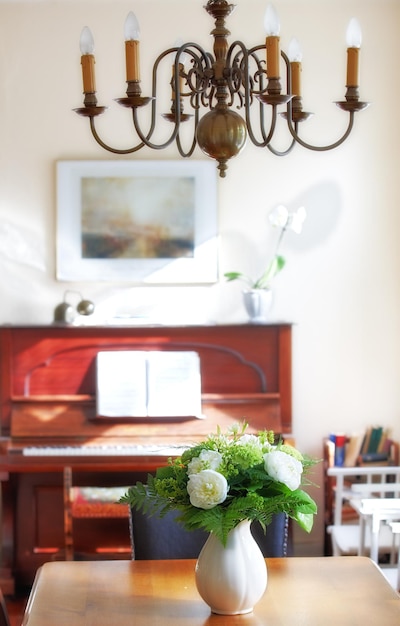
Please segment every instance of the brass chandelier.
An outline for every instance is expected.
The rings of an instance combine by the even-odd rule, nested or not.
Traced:
[[[87,26],[83,29],[80,42],[84,99],[84,106],[75,110],[78,114],[89,118],[91,131],[95,139],[103,149],[121,155],[137,152],[144,147],[161,150],[175,142],[181,157],[191,157],[197,144],[207,156],[217,161],[220,176],[225,178],[228,160],[238,154],[245,145],[247,137],[258,147],[266,148],[279,157],[289,153],[296,143],[310,150],[325,151],[335,148],[344,142],[350,134],[353,127],[355,113],[365,108],[369,103],[359,101],[358,60],[362,32],[356,19],[352,19],[347,30],[347,74],[345,100],[335,104],[349,114],[348,128],[336,142],[323,146],[311,145],[298,135],[298,124],[307,120],[311,114],[302,110],[301,84],[301,51],[296,39],[290,43],[288,55],[280,50],[279,37],[280,26],[278,16],[272,4],[267,6],[265,17],[266,38],[265,43],[249,49],[240,41],[228,42],[229,31],[226,27],[226,19],[236,7],[225,0],[208,0],[205,9],[215,20],[215,26],[211,33],[214,39],[213,53],[207,52],[198,44],[190,42],[170,48],[159,55],[154,64],[152,78],[152,96],[142,96],[140,83],[139,26],[135,15],[130,12],[125,23],[125,43],[127,88],[125,97],[116,100],[121,106],[131,109],[137,144],[129,148],[119,149],[107,145],[98,135],[95,125],[95,118],[107,109],[97,104],[94,65],[94,45],[91,33]],[[160,116],[172,127],[166,140],[155,144],[154,137],[158,115],[159,66],[162,60],[171,55],[173,59],[170,83],[172,104],[169,111]],[[279,150],[271,145],[276,133],[278,116],[284,117],[290,135],[288,148]],[[188,148],[184,148],[181,125],[190,121],[194,124]],[[139,109],[151,104],[151,114],[145,131],[139,122]],[[283,64],[286,89],[282,90],[280,70]],[[283,113],[278,111],[279,107],[284,107]],[[254,122],[254,109],[258,118]],[[265,113],[269,109],[268,121]]]

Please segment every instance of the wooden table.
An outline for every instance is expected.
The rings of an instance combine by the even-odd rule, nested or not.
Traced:
[[[27,606],[23,626],[187,626],[245,625],[250,626],[342,626],[358,624],[365,626],[379,623],[388,626],[400,626],[400,598],[387,582],[375,564],[367,557],[318,557],[305,558],[267,559],[269,579],[266,593],[250,615],[228,616],[213,615],[197,593],[194,578],[195,560],[54,562],[44,564],[38,571]]]

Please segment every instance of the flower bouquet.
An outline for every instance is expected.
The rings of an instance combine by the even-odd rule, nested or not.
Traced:
[[[226,435],[219,430],[216,434],[211,434],[203,441],[186,450],[179,458],[169,459],[167,465],[158,469],[155,476],[149,474],[147,484],[137,482],[119,501],[151,515],[157,514],[161,517],[171,510],[179,510],[177,521],[188,530],[201,529],[214,534],[225,547],[229,532],[245,520],[258,520],[264,529],[270,522],[274,514],[284,512],[305,530],[310,533],[317,510],[316,502],[300,487],[306,482],[306,471],[316,462],[305,457],[295,448],[282,442],[275,443],[274,431],[263,431],[255,435],[246,433],[247,423],[234,425]]]

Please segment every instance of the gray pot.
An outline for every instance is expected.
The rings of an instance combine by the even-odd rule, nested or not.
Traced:
[[[272,303],[273,297],[272,290],[268,289],[251,289],[243,291],[243,300],[245,308],[249,317],[249,321],[253,323],[262,323],[268,320],[270,311],[272,307]]]

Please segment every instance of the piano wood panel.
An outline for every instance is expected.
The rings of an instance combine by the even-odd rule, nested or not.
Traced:
[[[1,427],[0,450],[1,478],[4,482],[3,497],[4,524],[3,567],[13,572],[18,585],[31,584],[37,568],[46,560],[62,557],[62,471],[66,464],[83,474],[94,473],[98,485],[113,479],[118,484],[129,484],[166,461],[165,457],[152,455],[128,456],[92,456],[83,454],[77,457],[26,456],[22,453],[26,446],[55,445],[84,446],[99,442],[111,444],[186,443],[203,438],[219,426],[225,428],[237,420],[247,419],[252,430],[269,428],[286,435],[292,432],[291,360],[291,324],[238,325],[167,327],[121,327],[5,326],[0,328],[0,419]],[[203,420],[97,420],[95,407],[95,358],[99,350],[128,350],[197,350],[201,360]],[[100,547],[106,540],[104,529],[97,528],[92,533],[85,531],[85,540],[91,550]],[[118,558],[118,553],[111,553],[109,558]],[[47,523],[51,517],[51,531]]]

